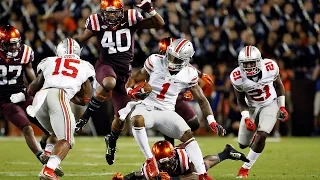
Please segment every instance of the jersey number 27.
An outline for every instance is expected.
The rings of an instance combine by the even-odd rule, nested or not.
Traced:
[[[78,64],[80,64],[80,60],[74,59],[70,59],[58,58],[54,61],[56,62],[54,73],[53,71],[52,75],[57,75],[61,73],[62,75],[67,76],[74,78],[78,75],[78,69],[73,65]],[[62,69],[60,72],[61,66],[62,63],[63,65]]]

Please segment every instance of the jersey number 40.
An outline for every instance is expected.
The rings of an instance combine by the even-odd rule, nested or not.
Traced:
[[[108,48],[108,52],[109,54],[113,54],[119,52],[124,52],[129,50],[131,45],[131,35],[130,30],[126,28],[127,29],[122,29],[115,31],[105,31],[102,40],[101,38],[101,43],[102,47],[107,48]],[[126,45],[122,45],[122,38],[125,38],[126,40]],[[113,39],[113,33],[115,33],[115,39]]]

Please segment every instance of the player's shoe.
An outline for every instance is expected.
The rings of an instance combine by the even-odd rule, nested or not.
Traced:
[[[225,147],[224,151],[227,151],[229,155],[229,157],[228,158],[232,160],[240,160],[244,162],[250,162],[250,160],[246,158],[245,154],[242,153],[236,150],[232,145],[228,144]]]
[[[213,180],[215,179],[211,177],[206,173],[202,174],[199,175],[199,180]]]
[[[238,174],[236,178],[247,178],[248,176],[249,169],[248,169],[241,167],[239,170]]]
[[[42,153],[39,157],[40,160],[43,165],[46,165],[50,157],[50,156],[44,153]],[[56,175],[61,177],[64,176],[64,173],[61,166],[58,166],[54,171],[54,172]]]
[[[147,172],[145,173],[148,173],[148,177],[151,179],[152,179],[158,176],[160,172],[159,171],[157,163],[155,157],[154,157],[147,159],[145,163]]]
[[[84,119],[82,116],[76,123],[75,131],[78,135],[79,134],[83,131],[82,130],[88,122],[90,120],[88,119]]]
[[[55,174],[53,169],[51,169],[46,166],[44,166],[44,167],[41,171],[38,176],[40,180],[59,180],[59,177]]]
[[[116,149],[115,144],[116,146],[116,139],[111,136],[113,135],[107,134],[109,135],[105,136],[106,150],[106,155],[105,157],[108,164],[111,165],[114,163]]]

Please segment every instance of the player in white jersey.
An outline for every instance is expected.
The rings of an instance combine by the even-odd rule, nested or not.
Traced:
[[[81,50],[79,45],[75,40],[68,38],[59,43],[57,47],[57,57],[48,57],[40,62],[37,68],[38,76],[36,80],[31,83],[28,90],[29,94],[34,94],[31,92],[37,92],[34,98],[33,104],[28,107],[27,110],[28,114],[33,117],[35,116],[45,129],[49,131],[51,135],[56,136],[58,140],[54,147],[51,155],[47,163],[41,171],[39,175],[40,179],[59,179],[53,172],[59,165],[61,161],[65,158],[74,143],[74,138],[75,120],[70,105],[70,101],[71,101],[79,105],[84,105],[89,101],[91,94],[91,82],[95,75],[94,67],[86,61],[80,59],[80,54]]]
[[[262,59],[260,51],[255,46],[245,46],[240,52],[238,56],[239,67],[235,68],[230,75],[230,80],[233,85],[242,117],[241,119],[238,137],[239,146],[243,149],[249,146],[251,141],[250,151],[248,155],[249,163],[244,163],[240,169],[237,178],[244,178],[248,177],[248,172],[264,149],[266,139],[272,130],[277,120],[286,121],[289,116],[285,108],[285,103],[284,88],[279,73],[279,68],[276,62],[270,59]]]
[[[133,87],[139,82],[148,80],[152,88],[152,92],[143,100],[139,102],[132,102],[127,104],[126,108],[119,111],[121,121],[128,118],[132,121],[133,127],[132,131],[134,136],[146,158],[146,175],[147,179],[151,179],[158,175],[159,172],[156,161],[150,149],[146,132],[146,128],[153,128],[172,138],[179,139],[185,144],[185,148],[188,156],[194,165],[196,171],[199,175],[199,179],[213,179],[207,175],[200,148],[189,127],[182,117],[175,112],[175,103],[180,92],[188,87],[198,102],[204,115],[207,119],[213,131],[218,132],[222,137],[226,132],[215,120],[209,103],[198,84],[198,74],[196,69],[188,64],[194,53],[192,42],[182,38],[174,40],[168,48],[165,56],[154,54],[147,59],[142,69],[129,78],[126,86],[129,96],[136,98],[143,96],[143,92],[139,86],[135,88]]]

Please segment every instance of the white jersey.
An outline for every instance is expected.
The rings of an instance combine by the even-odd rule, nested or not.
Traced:
[[[81,89],[81,85],[91,77],[95,79],[95,72],[93,66],[88,62],[80,59],[74,58],[69,58],[71,59],[66,58],[56,57],[49,57],[42,60],[39,64],[37,68],[37,72],[42,71],[45,81],[42,89],[53,88],[51,87],[64,89],[66,93],[68,98],[70,99]]]
[[[198,81],[198,75],[197,71],[194,67],[190,65],[185,67],[176,74],[175,75],[171,75],[166,65],[166,61],[162,55],[154,54],[148,57],[144,64],[144,67],[150,76],[149,83],[152,87],[152,91],[148,97],[141,102],[150,106],[154,106],[162,110],[170,110],[174,111],[177,98],[180,92],[185,89],[197,85]]]
[[[250,107],[261,107],[266,106],[272,103],[275,98],[276,100],[277,96],[273,82],[276,80],[279,73],[279,68],[276,62],[270,59],[263,59],[261,62],[261,69],[262,77],[256,82],[251,80],[247,78],[243,71],[238,67],[233,70],[230,75],[230,79],[232,84],[237,91],[241,92],[245,92],[247,105]]]

